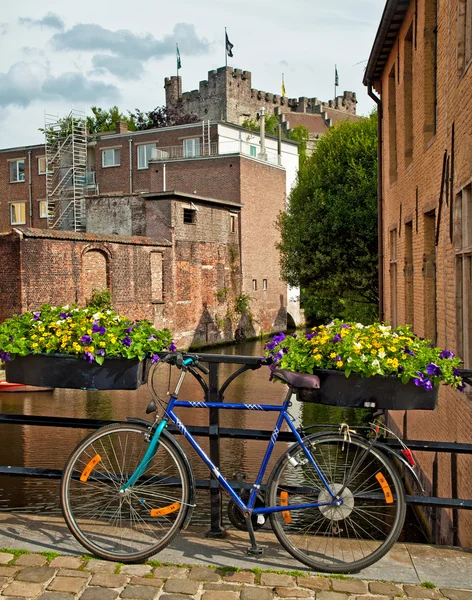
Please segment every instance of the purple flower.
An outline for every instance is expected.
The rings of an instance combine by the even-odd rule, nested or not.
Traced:
[[[423,386],[424,381],[422,380],[424,379],[414,378],[414,384],[419,387]]]
[[[94,323],[92,327],[92,332],[94,333],[98,333],[102,335],[106,332],[106,329],[104,327]]]
[[[425,379],[423,385],[423,389],[424,387],[425,391],[429,391],[433,389],[433,387],[432,383],[429,379]]]
[[[341,361],[342,359],[342,358],[339,354],[337,357],[336,355],[335,361]]]
[[[426,373],[431,376],[438,376],[442,375],[442,372],[440,367],[434,363],[429,363],[426,367]]]
[[[38,311],[39,312],[34,312],[33,315],[33,320],[38,321],[40,318],[41,313]]]
[[[456,376],[461,376],[461,372],[457,368],[453,367],[453,374]]]
[[[67,319],[71,317],[71,314],[65,313],[66,312],[61,312],[59,315],[59,317],[63,319]]]
[[[336,343],[342,340],[342,336],[340,334],[336,334],[332,340],[333,343]]]
[[[130,333],[135,327],[134,323],[133,325],[132,325],[126,329],[125,330],[126,333]]]
[[[461,384],[457,386],[457,389],[461,391],[463,391],[466,387],[466,383],[462,380]]]
[[[158,354],[153,354],[150,361],[152,363],[150,364],[154,364],[160,361]]]
[[[340,329],[344,329],[351,328],[351,324],[344,324],[340,326]]]
[[[11,359],[11,354],[8,352],[0,350],[0,359],[6,361],[10,361]]]
[[[168,347],[168,348],[171,352],[175,352],[177,349],[176,345],[175,345],[174,341],[171,341]]]
[[[398,373],[403,373],[405,369],[404,368],[404,367],[400,365],[398,368]]]
[[[405,348],[403,350],[404,353],[407,354],[411,355],[411,356],[415,357],[415,355],[413,351],[407,346],[405,346]]]
[[[272,350],[286,338],[285,334],[282,332],[278,334],[277,334],[273,337],[271,341],[266,344],[265,348],[269,350]]]
[[[155,335],[153,334],[151,334],[148,339],[148,341],[156,340],[157,339]]]
[[[96,350],[96,354],[103,356],[105,356],[105,350],[103,348]]]
[[[444,359],[451,359],[455,356],[453,352],[448,350],[444,350],[440,353],[439,358]]]
[[[132,342],[131,337],[130,339],[127,335],[125,338],[121,340],[121,343],[125,345],[125,346],[129,348]]]
[[[90,352],[85,352],[82,358],[90,363],[94,362],[94,355]]]
[[[82,336],[79,341],[81,341],[84,345],[88,345],[92,343],[92,338],[87,334],[86,334]]]
[[[318,333],[316,332],[314,333],[309,333],[305,335],[305,338],[308,340],[312,339],[318,335]]]

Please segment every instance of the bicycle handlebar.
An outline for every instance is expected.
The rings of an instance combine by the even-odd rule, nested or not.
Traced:
[[[179,352],[174,353],[170,353],[165,356],[163,360],[180,368],[191,366],[196,368],[205,374],[209,374],[209,369],[199,364],[200,357],[198,355],[194,354]]]

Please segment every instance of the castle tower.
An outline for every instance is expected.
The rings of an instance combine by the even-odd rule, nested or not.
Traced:
[[[181,76],[171,76],[170,78],[166,76],[164,87],[165,88],[166,104],[167,107],[174,107],[181,96],[182,85]]]

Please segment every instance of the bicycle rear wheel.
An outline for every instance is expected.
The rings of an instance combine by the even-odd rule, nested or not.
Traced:
[[[406,509],[403,486],[400,477],[389,459],[361,438],[353,436],[350,441],[338,434],[314,435],[305,438],[305,444],[335,494],[339,494],[344,503],[339,506],[332,504],[311,508],[270,513],[271,525],[282,546],[293,556],[316,571],[339,573],[356,572],[376,562],[388,551],[397,539],[403,527]],[[269,479],[269,506],[295,505],[311,503],[329,503],[332,497],[298,442],[284,454],[273,469]]]
[[[122,562],[140,562],[158,552],[169,544],[182,527],[188,511],[192,479],[188,464],[180,447],[166,431],[162,432],[157,452],[137,482],[123,493],[119,490],[129,479],[139,464],[149,445],[147,438],[148,428],[137,424],[114,424],[102,428],[85,438],[72,453],[65,467],[61,484],[61,504],[66,522],[76,539],[92,553],[104,559]]]

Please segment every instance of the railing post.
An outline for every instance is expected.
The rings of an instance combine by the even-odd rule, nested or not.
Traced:
[[[451,490],[452,498],[457,499],[458,497],[457,465],[457,454],[453,452],[451,455]],[[452,523],[453,543],[454,547],[459,545],[458,528],[458,510],[455,508],[453,508],[452,513]]]
[[[432,481],[432,496],[437,498],[438,488],[438,456],[437,451],[434,456],[433,464]],[[438,509],[435,505],[432,508],[431,523],[432,521],[432,544],[437,544],[437,519]]]
[[[221,489],[216,478],[211,473],[210,478],[210,511],[211,517],[210,530],[205,533],[206,537],[226,537],[226,532],[223,527],[222,518],[222,498]],[[212,407],[209,411],[209,436],[210,458],[214,465],[218,468],[220,467],[220,448],[219,443],[220,439],[219,432],[219,410]],[[210,362],[209,365],[209,383],[208,402],[216,402],[220,401],[219,394],[219,364]]]

